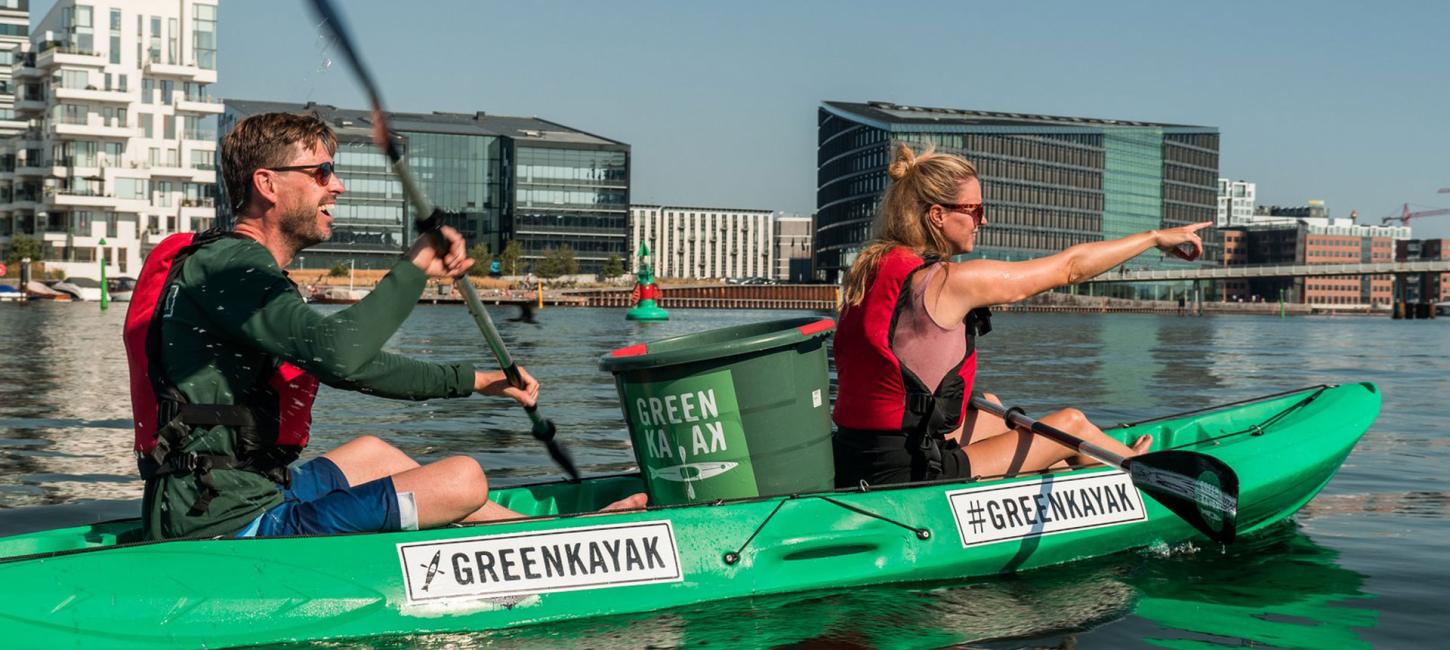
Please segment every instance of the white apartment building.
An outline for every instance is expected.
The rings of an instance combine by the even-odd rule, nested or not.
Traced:
[[[1228,226],[1246,225],[1253,221],[1256,203],[1256,183],[1244,181],[1232,181],[1226,178],[1219,178],[1218,186],[1216,226],[1221,228]]]
[[[0,137],[22,132],[27,124],[16,119],[14,111],[15,92],[11,77],[11,65],[15,56],[29,40],[29,0],[0,0]]]
[[[635,205],[630,207],[630,250],[637,250],[641,243],[649,245],[653,256],[654,272],[657,277],[710,279],[774,277],[774,213],[770,211],[719,208]],[[631,270],[637,273],[639,260],[635,256],[631,261]]]
[[[775,272],[772,277],[779,280],[804,282],[811,278],[812,246],[814,234],[814,218],[792,214],[776,216],[774,236],[776,245],[776,263]]]
[[[224,105],[207,90],[217,79],[217,0],[59,0],[33,31],[11,64],[15,117],[24,124],[22,132],[0,139],[0,248],[19,233],[43,240],[45,269],[74,276],[97,278],[100,259],[108,259],[107,275],[138,275],[144,254],[170,233],[206,230],[215,221],[217,122]]]

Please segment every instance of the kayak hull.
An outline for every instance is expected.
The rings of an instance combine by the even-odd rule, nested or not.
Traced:
[[[1211,542],[1110,468],[1091,468],[1006,479],[946,482],[785,496],[604,515],[576,515],[641,488],[638,475],[500,489],[492,497],[506,507],[538,517],[525,520],[412,532],[267,539],[178,540],[156,543],[126,542],[136,535],[136,519],[0,538],[0,635],[19,647],[94,647],[221,646],[385,635],[486,630],[576,618],[644,612],[713,600],[874,584],[968,578],[1022,571],[1156,545]],[[1201,413],[1192,413],[1110,431],[1126,440],[1152,432],[1155,450],[1173,448],[1211,454],[1238,472],[1240,537],[1287,519],[1325,486],[1378,414],[1381,399],[1373,384],[1313,388]]]

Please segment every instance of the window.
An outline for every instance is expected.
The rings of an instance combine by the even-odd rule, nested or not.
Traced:
[[[149,57],[149,61],[153,63],[159,63],[161,55],[161,18],[152,16],[150,20]]]
[[[178,25],[178,19],[171,17],[168,21],[167,46],[167,63],[173,65],[177,63],[179,30]]]
[[[155,84],[154,80],[147,78],[143,78],[141,96],[141,100],[143,104],[154,104],[153,95]]]
[[[208,150],[192,150],[191,154],[192,162],[192,168],[202,170],[211,170],[215,169],[215,152]]]
[[[173,102],[174,82],[171,80],[161,80],[160,85],[160,92],[161,94],[160,103],[164,105],[169,105]]]
[[[154,116],[149,113],[138,113],[138,120],[143,130],[143,137],[148,138],[154,138]]]
[[[216,53],[217,49],[216,26],[216,5],[198,4],[194,6],[193,23],[193,38],[192,43],[196,65],[203,69],[212,70],[216,69]]]
[[[175,117],[172,115],[163,115],[163,138],[169,140],[173,140],[176,138]]]
[[[121,36],[122,14],[121,10],[113,8],[110,12],[110,35],[109,62],[113,64],[119,64],[121,61]]]
[[[132,178],[119,177],[114,180],[115,194],[115,198],[145,200],[149,198],[149,180]]]

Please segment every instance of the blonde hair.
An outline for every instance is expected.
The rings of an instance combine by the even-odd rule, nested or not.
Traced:
[[[920,255],[950,256],[953,252],[938,228],[930,223],[928,217],[931,205],[956,203],[960,182],[977,177],[977,170],[971,162],[953,154],[937,153],[931,144],[918,156],[906,143],[897,142],[888,172],[892,182],[886,191],[873,228],[874,239],[859,253],[847,275],[843,295],[843,309],[860,304],[864,298],[871,278],[881,257],[893,248],[905,247]]]

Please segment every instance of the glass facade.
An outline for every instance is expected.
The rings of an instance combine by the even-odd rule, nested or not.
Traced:
[[[818,187],[816,268],[819,280],[839,281],[862,245],[871,238],[873,221],[887,183],[886,171],[895,142],[904,142],[919,151],[928,146],[965,157],[976,165],[982,181],[988,222],[971,257],[1017,260],[1043,256],[1080,243],[1110,239],[1149,229],[1213,220],[1215,208],[1219,134],[1213,128],[899,106],[828,102],[819,112]],[[1137,295],[1164,291],[1167,287],[1110,285],[1110,292]],[[1131,266],[1154,266],[1180,263],[1151,252],[1133,261]],[[1218,260],[1221,245],[1213,234],[1206,238],[1206,261]]]
[[[469,247],[483,243],[496,256],[514,239],[522,245],[525,273],[550,251],[566,245],[573,249],[582,273],[599,272],[612,254],[628,260],[629,146],[537,119],[451,113],[393,113],[389,119],[412,174],[435,205],[454,214],[446,222],[464,235]],[[414,211],[386,160],[371,142],[370,113],[316,104],[308,105],[229,99],[222,122],[223,134],[247,116],[270,112],[314,113],[333,126],[340,142],[333,161],[346,189],[333,210],[333,238],[304,252],[297,261],[309,268],[323,268],[352,259],[357,268],[389,268],[416,237]],[[218,214],[229,225],[233,205]]]
[[[464,234],[470,245],[486,243],[493,252],[498,253],[507,202],[504,198],[506,150],[500,137],[403,131],[408,141],[408,163],[424,190],[438,207],[463,214],[449,223]]]
[[[538,146],[516,141],[515,204],[513,239],[519,241],[526,263],[535,264],[553,249],[566,245],[573,250],[582,273],[600,273],[611,254],[628,261],[629,213],[629,153],[622,149],[588,149]]]

